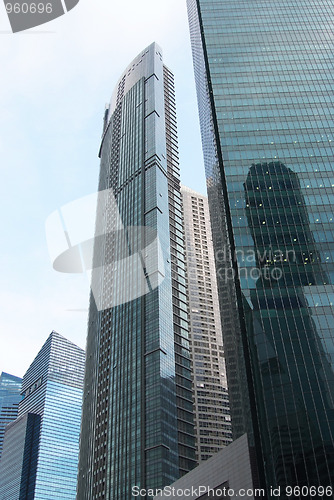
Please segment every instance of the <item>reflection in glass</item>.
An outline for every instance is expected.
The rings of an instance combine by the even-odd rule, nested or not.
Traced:
[[[297,174],[278,161],[253,164],[250,169],[244,186],[246,199],[246,216],[253,241],[258,276],[255,287],[250,291],[251,305],[248,309],[247,322],[253,374],[256,380],[256,402],[262,425],[260,430],[268,483],[272,485],[329,485],[333,482],[334,458],[333,440],[330,424],[334,418],[334,374],[330,356],[325,351],[324,333],[316,320],[317,310],[309,307],[307,298],[310,288],[325,294],[329,279],[325,271],[310,228],[305,202]]]

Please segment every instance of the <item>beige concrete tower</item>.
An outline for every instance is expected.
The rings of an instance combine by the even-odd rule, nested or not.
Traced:
[[[182,185],[181,190],[183,201],[184,224],[186,243],[186,259],[190,329],[190,342],[193,367],[193,394],[195,406],[194,421],[195,419],[196,450],[197,458],[199,462],[207,459],[231,442],[231,424],[225,368],[224,354],[215,268],[208,203],[206,197]]]

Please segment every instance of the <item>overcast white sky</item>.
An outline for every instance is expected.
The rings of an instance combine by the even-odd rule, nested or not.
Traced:
[[[4,7],[0,7],[0,145],[1,235],[0,344],[0,370],[22,377],[50,332],[54,329],[81,347],[85,348],[89,285],[85,275],[65,275],[52,270],[45,238],[45,222],[49,214],[63,205],[96,190],[99,167],[98,153],[104,108],[122,71],[141,50],[155,40],[162,47],[165,62],[175,74],[182,183],[198,191],[205,193],[204,174],[186,10],[186,0],[126,0],[122,2],[81,0],[69,14],[27,32],[12,34]]]

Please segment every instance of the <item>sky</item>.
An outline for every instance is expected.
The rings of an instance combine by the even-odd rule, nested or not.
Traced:
[[[45,235],[45,222],[50,214],[64,205],[96,191],[99,171],[98,151],[100,143],[104,108],[120,75],[135,56],[155,40],[162,47],[165,64],[173,71],[175,78],[181,176],[182,183],[201,193],[205,193],[204,173],[190,43],[185,0],[122,0],[124,2],[80,0],[77,6],[65,15],[48,23],[24,32],[12,34],[5,8],[0,6],[0,166],[1,226],[0,345],[0,370],[22,377],[51,331],[55,330],[82,348],[86,344],[89,280],[85,274],[64,274],[53,270]]]

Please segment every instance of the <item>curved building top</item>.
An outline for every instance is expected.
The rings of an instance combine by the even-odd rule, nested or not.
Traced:
[[[155,74],[158,79],[163,78],[163,73],[162,50],[156,42],[154,42],[138,54],[127,67],[119,78],[112,95],[109,107],[108,116],[108,122],[117,105],[120,103],[124,95],[142,78],[146,78],[154,74]]]

